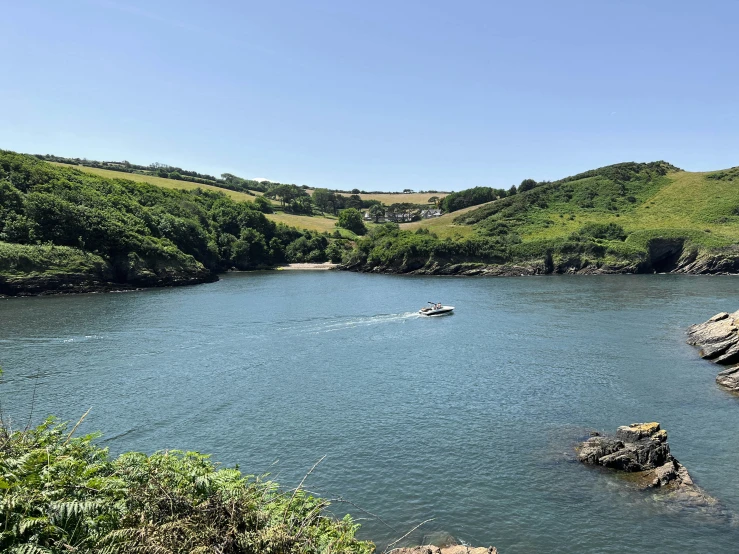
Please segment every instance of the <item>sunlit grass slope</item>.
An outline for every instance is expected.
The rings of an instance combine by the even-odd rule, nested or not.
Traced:
[[[475,232],[486,234],[498,224],[505,224],[525,242],[565,238],[590,223],[619,224],[635,241],[643,233],[665,231],[667,236],[676,231],[690,232],[693,240],[709,245],[727,245],[739,242],[739,168],[713,172],[670,171],[660,176],[639,174],[626,181],[607,178],[600,174],[546,185],[523,194],[445,215],[441,218],[403,225],[409,229],[426,228],[442,237],[466,236]]]
[[[49,162],[62,167],[73,167],[81,171],[112,179],[125,179],[137,182],[144,182],[165,188],[191,190],[198,188],[223,193],[235,201],[254,201],[256,196],[249,194],[204,184],[196,183],[140,174],[119,172],[111,170]],[[336,218],[332,218],[320,216],[310,216],[289,214],[281,212],[265,215],[268,219],[301,229],[322,232],[335,230]]]
[[[241,192],[204,184],[133,173],[128,173],[98,168],[65,164],[54,162],[47,162],[64,167],[72,167],[81,171],[112,179],[124,179],[136,182],[144,182],[165,188],[174,189],[192,190],[198,188],[213,191],[222,192],[234,200],[239,201],[254,201],[257,196]]]
[[[468,225],[457,224],[454,220],[460,215],[482,207],[480,206],[473,206],[450,213],[445,214],[440,217],[401,224],[400,228],[414,231],[420,228],[427,229],[441,238],[461,239],[474,234],[474,228]]]

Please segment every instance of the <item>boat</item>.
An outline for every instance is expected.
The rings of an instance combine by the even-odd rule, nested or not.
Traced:
[[[452,314],[454,307],[452,306],[445,306],[440,303],[428,302],[431,306],[426,307],[419,310],[419,314],[426,316],[438,316]]]

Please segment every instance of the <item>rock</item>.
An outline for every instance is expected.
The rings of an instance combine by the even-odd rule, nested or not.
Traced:
[[[483,547],[476,547],[459,545],[439,547],[437,546],[428,545],[424,546],[416,546],[409,548],[398,548],[391,550],[389,554],[498,554],[498,549],[493,546]]]
[[[616,438],[624,442],[634,442],[652,435],[660,431],[660,425],[656,422],[647,423],[632,424],[628,426],[622,426],[617,429],[616,434]]]
[[[722,371],[717,375],[716,380],[719,385],[736,392],[739,392],[739,366],[733,366]]]
[[[700,356],[720,365],[731,365],[735,366],[719,373],[716,379],[717,383],[734,391],[739,391],[739,364],[739,342],[739,311],[732,313],[722,312],[713,316],[706,322],[689,327],[687,331],[688,337],[687,343],[700,348]]]
[[[704,323],[692,326],[688,328],[688,343],[701,348],[712,345],[729,341],[731,345],[739,342],[738,328],[736,321],[739,317],[739,311],[732,314],[721,313],[714,316]]]
[[[683,466],[674,458],[670,452],[666,431],[661,429],[658,422],[636,423],[618,428],[615,437],[600,436],[588,438],[578,449],[578,458],[583,464],[596,465],[630,473],[642,472],[646,487],[662,487],[672,484],[677,487],[684,485],[693,485],[692,480]]]
[[[725,312],[722,312],[718,314],[709,319],[709,322],[715,322],[723,320],[729,317],[729,313]]]
[[[604,437],[599,434],[589,439],[582,444],[578,453],[578,457],[581,462],[592,465],[598,464],[600,459],[616,452],[624,446],[622,442]]]
[[[651,423],[637,423],[619,428],[615,436],[601,436],[589,438],[577,448],[579,460],[583,463],[613,469],[631,475],[625,482],[640,489],[652,491],[660,496],[660,500],[669,502],[676,506],[725,518],[726,512],[717,500],[707,494],[694,483],[686,468],[671,454],[667,440],[667,433],[655,422]]]
[[[654,470],[654,479],[651,484],[652,487],[660,487],[665,486],[669,483],[679,478],[676,465],[673,459],[673,461],[664,464]]]

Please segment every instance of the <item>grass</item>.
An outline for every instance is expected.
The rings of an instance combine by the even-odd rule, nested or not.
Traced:
[[[170,189],[180,189],[191,190],[199,188],[223,193],[235,201],[253,201],[257,197],[253,195],[209,185],[139,174],[119,172],[111,170],[65,164],[54,162],[47,162],[64,167],[70,167],[99,176],[115,179],[125,179],[137,182],[143,182]],[[335,224],[337,218],[330,216],[312,216],[288,214],[283,212],[277,212],[272,214],[265,214],[268,219],[294,227],[314,231],[322,232],[326,231],[331,232],[336,229]]]
[[[271,214],[265,214],[267,218],[273,221],[299,228],[306,229],[311,231],[326,232],[324,231],[332,232],[338,228],[335,225],[338,218],[331,216],[313,216],[289,214],[282,212],[276,212]]]
[[[428,200],[433,197],[443,198],[450,193],[445,192],[435,193],[399,193],[360,193],[359,196],[364,200],[376,200],[388,206],[392,204],[400,203],[429,204]],[[350,196],[352,192],[340,192],[344,196]],[[313,190],[308,188],[307,192],[312,195]]]
[[[63,167],[71,167],[81,171],[108,178],[115,179],[123,179],[138,182],[144,182],[165,188],[191,190],[198,188],[217,192],[221,192],[236,201],[254,201],[257,197],[254,195],[204,184],[133,173],[128,173],[111,170],[83,166],[79,166],[54,162],[46,162]]]
[[[460,215],[478,208],[487,204],[485,204],[466,208],[440,216],[440,217],[413,222],[400,224],[400,228],[403,229],[414,231],[420,228],[427,229],[441,238],[462,239],[474,234],[474,228],[470,226],[455,224],[454,219]]]
[[[523,241],[557,238],[567,236],[588,223],[618,223],[629,234],[660,230],[673,234],[675,230],[696,231],[705,236],[700,242],[713,245],[737,243],[739,239],[739,217],[734,212],[739,205],[739,180],[715,180],[706,177],[712,173],[702,172],[674,172],[665,176],[662,184],[631,209],[613,213],[583,209],[573,209],[571,205],[555,204],[543,209],[529,210],[528,222],[519,228]]]

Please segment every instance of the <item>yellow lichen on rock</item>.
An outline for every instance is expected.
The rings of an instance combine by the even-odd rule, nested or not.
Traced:
[[[655,433],[660,430],[660,424],[657,422],[651,422],[647,423],[635,423],[628,425],[631,429],[641,434],[650,435]]]

